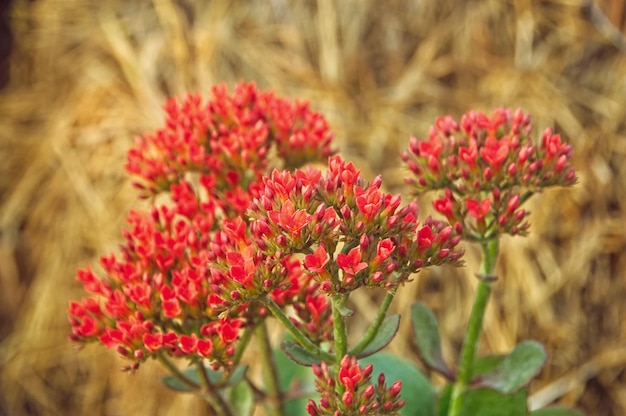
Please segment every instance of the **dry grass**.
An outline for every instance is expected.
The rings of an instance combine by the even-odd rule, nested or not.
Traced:
[[[522,107],[533,115],[537,127],[552,125],[574,143],[580,183],[574,190],[553,190],[533,200],[532,236],[506,240],[499,268],[502,276],[489,311],[483,349],[504,352],[521,339],[534,338],[546,344],[551,360],[533,387],[533,404],[553,402],[579,406],[591,415],[625,415],[626,411],[626,163],[626,55],[614,31],[608,31],[584,0],[399,1],[343,0],[249,2],[173,0],[95,2],[75,0],[18,1],[14,2],[11,21],[14,37],[10,84],[0,93],[0,415],[162,415],[201,414],[200,405],[192,398],[173,395],[157,384],[160,367],[146,364],[135,376],[119,373],[120,362],[115,353],[92,345],[77,355],[67,340],[66,304],[81,295],[73,271],[117,246],[125,212],[138,204],[122,169],[133,135],[159,126],[164,97],[194,90],[206,91],[212,83],[252,80],[283,95],[307,98],[331,120],[342,153],[360,165],[368,176],[381,171],[388,189],[402,191],[402,171],[397,156],[412,134],[423,135],[436,115],[448,113],[458,116],[469,108]],[[401,293],[395,307],[404,312],[416,297],[432,305],[440,319],[448,358],[456,355],[470,303],[477,254],[469,250],[468,267],[460,271],[443,270],[424,273]],[[392,349],[413,358],[407,325]],[[372,298],[360,296],[356,304],[366,318]],[[618,9],[621,2],[601,2]]]

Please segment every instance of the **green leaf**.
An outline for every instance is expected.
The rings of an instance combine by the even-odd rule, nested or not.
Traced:
[[[425,375],[412,363],[390,354],[382,352],[360,360],[361,365],[373,364],[374,368],[372,375],[372,383],[375,383],[380,373],[385,373],[387,387],[397,380],[401,380],[403,384],[401,394],[401,398],[407,402],[400,412],[404,416],[432,416],[435,414],[436,398],[435,389]]]
[[[234,414],[242,416],[247,416],[251,415],[254,408],[254,395],[252,390],[248,383],[244,381],[242,381],[230,388],[228,394],[228,399],[230,406],[234,411]]]
[[[507,356],[504,354],[500,355],[488,355],[477,358],[474,364],[472,374],[472,378],[484,375],[494,370],[503,360]]]
[[[419,302],[412,305],[411,310],[411,318],[417,347],[419,355],[426,366],[442,374],[450,381],[454,378],[453,372],[449,368],[442,357],[440,336],[437,322],[433,312],[424,304]]]
[[[555,406],[545,408],[536,410],[531,412],[531,416],[583,416],[583,413],[579,411],[574,409]]]
[[[283,341],[280,345],[280,347],[287,356],[293,361],[298,364],[305,366],[310,366],[321,363],[320,359],[316,357],[312,354],[296,343],[291,341]]]
[[[320,395],[315,391],[314,378],[314,374],[310,368],[300,365],[291,360],[282,350],[276,348],[274,355],[278,373],[281,391],[289,395],[294,395],[299,397],[288,401],[284,405],[286,415],[293,416],[308,416],[305,407],[309,399],[318,400]]]
[[[513,395],[506,395],[497,391],[489,389],[481,389],[477,390],[468,390],[465,394],[462,416],[504,416],[524,416],[528,415],[526,402],[527,398],[527,394],[526,390],[522,390]]]
[[[234,368],[226,380],[224,371],[218,371],[212,370],[208,365],[203,364],[206,372],[211,383],[218,388],[222,388],[226,386],[232,386],[240,382],[245,376],[248,369],[248,365],[240,365]],[[170,389],[181,392],[193,392],[195,389],[179,380],[178,378],[171,375],[162,377],[162,383]],[[188,380],[200,386],[202,383],[199,376],[197,367],[193,365],[181,372]]]
[[[371,355],[381,350],[391,342],[397,333],[400,323],[400,315],[397,314],[386,317],[374,338],[369,344],[358,356],[358,358],[363,358]]]
[[[483,375],[479,385],[487,387],[498,391],[507,394],[517,391],[525,386],[539,373],[545,362],[547,357],[545,350],[542,345],[534,341],[526,341],[517,345],[512,352],[505,356],[499,364],[489,372]]]
[[[232,386],[239,384],[245,377],[246,374],[249,367],[248,365],[238,365],[230,374],[229,378],[226,382],[227,385]]]
[[[196,390],[196,389],[184,383],[178,378],[171,375],[167,375],[162,377],[161,382],[167,387],[175,391],[182,392],[192,392]],[[188,380],[198,385],[200,384],[199,375],[195,367],[190,367],[181,372]]]

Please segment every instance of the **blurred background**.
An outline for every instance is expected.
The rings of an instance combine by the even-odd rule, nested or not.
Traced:
[[[506,352],[522,339],[535,339],[545,344],[551,358],[531,390],[533,407],[553,403],[581,407],[588,415],[626,415],[626,43],[626,7],[623,0],[510,0],[506,1],[416,0],[271,0],[254,2],[173,0],[102,1],[58,0],[4,1],[0,7],[0,368],[0,416],[45,415],[161,415],[202,414],[203,408],[194,397],[172,394],[158,383],[165,371],[150,362],[133,375],[119,371],[125,363],[114,352],[92,344],[78,353],[69,341],[66,311],[69,300],[83,297],[74,272],[118,247],[127,210],[141,206],[122,167],[134,137],[160,126],[165,97],[192,91],[208,92],[210,85],[248,80],[287,97],[307,99],[328,118],[336,134],[336,147],[370,178],[379,172],[388,191],[407,193],[402,181],[405,172],[398,157],[412,135],[424,137],[436,115],[450,114],[457,117],[472,108],[488,111],[497,106],[521,107],[533,115],[536,135],[550,125],[573,143],[580,182],[574,189],[548,191],[530,200],[531,236],[505,239],[498,269],[500,277],[488,313],[482,351]],[[394,309],[404,314],[415,299],[427,302],[440,318],[446,358],[456,359],[476,283],[477,251],[468,246],[467,268],[424,271],[398,294]],[[366,292],[355,299],[356,324],[369,322],[379,294]],[[389,350],[415,360],[407,318]]]

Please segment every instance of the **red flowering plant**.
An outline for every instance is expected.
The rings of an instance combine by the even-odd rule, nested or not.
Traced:
[[[545,129],[537,145],[531,139],[532,126],[530,116],[519,110],[499,108],[489,116],[481,112],[471,111],[463,115],[459,123],[449,116],[437,118],[424,140],[411,138],[408,150],[401,155],[413,175],[407,181],[418,195],[430,191],[443,191],[433,204],[436,211],[442,214],[465,240],[477,242],[482,250],[481,270],[477,275],[479,282],[459,361],[458,371],[452,371],[442,359],[435,316],[421,303],[413,305],[412,318],[420,356],[425,365],[446,377],[450,382],[444,390],[439,405],[439,414],[454,416],[474,414],[528,415],[526,399],[528,385],[545,363],[546,353],[539,343],[531,341],[521,342],[509,355],[476,357],[476,353],[485,311],[493,284],[497,279],[494,274],[501,234],[526,235],[529,227],[528,211],[521,207],[533,194],[552,186],[573,186],[577,180],[575,170],[571,163],[572,147],[550,128]],[[580,413],[573,410],[555,407],[538,410],[530,414],[553,415],[575,415]]]
[[[463,236],[488,244],[500,231],[523,233],[525,212],[518,208],[528,196],[515,194],[522,184],[532,192],[547,184],[559,184],[576,179],[568,163],[571,150],[556,139],[548,138],[550,151],[523,150],[528,154],[512,174],[507,164],[512,158],[486,137],[478,115],[466,142],[453,138],[461,131],[449,118],[427,144],[411,141],[412,155],[406,155],[420,191],[432,188],[449,188],[441,205],[447,221],[431,219],[419,220],[416,200],[403,205],[400,196],[382,192],[380,176],[367,183],[354,165],[333,153],[328,122],[304,102],[292,102],[243,83],[230,94],[224,86],[214,87],[208,101],[197,94],[166,102],[165,126],[138,138],[128,154],[127,171],[136,176],[135,186],[149,203],[149,209],[130,211],[119,252],[101,258],[101,272],[82,269],[76,274],[88,295],[69,304],[70,338],[80,344],[95,342],[115,350],[129,363],[123,369],[133,371],[149,359],[159,360],[171,374],[162,379],[169,388],[202,396],[217,415],[251,414],[258,402],[264,403],[267,414],[354,415],[430,415],[435,411],[434,388],[414,365],[380,352],[395,337],[401,317],[387,313],[397,290],[422,268],[447,264],[460,265],[463,252],[457,247]],[[386,293],[371,324],[358,341],[349,346],[350,294],[365,288],[380,288]],[[254,344],[265,374],[263,387],[248,377],[245,350]],[[273,318],[287,331],[279,349],[271,344],[266,324]],[[478,154],[452,161],[456,146]],[[507,149],[522,149],[530,145],[510,137]],[[316,160],[327,163],[325,172],[305,165]],[[484,163],[490,164],[492,172],[477,183],[473,178],[485,172]],[[306,390],[299,378],[310,380],[316,391]],[[493,127],[495,138],[511,121]],[[418,348],[424,345],[430,338],[418,336]],[[441,370],[452,378],[455,374],[442,364]],[[419,305],[413,309],[413,319],[420,314]],[[526,134],[526,121],[517,129]],[[518,179],[504,179],[503,172]],[[532,176],[524,176],[533,164]],[[402,396],[403,385],[411,393]],[[459,168],[465,162],[469,173]],[[181,370],[180,361],[190,365]]]

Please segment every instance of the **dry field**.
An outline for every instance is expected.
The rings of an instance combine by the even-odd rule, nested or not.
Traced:
[[[127,210],[140,205],[122,168],[134,135],[159,127],[164,98],[190,91],[206,91],[215,83],[251,80],[284,96],[304,98],[327,116],[336,134],[336,146],[369,177],[381,172],[386,188],[404,193],[399,155],[411,134],[424,136],[435,116],[448,113],[457,117],[470,108],[489,110],[498,106],[521,107],[533,115],[536,132],[550,125],[573,143],[580,182],[574,189],[548,191],[530,201],[532,228],[530,237],[505,239],[498,269],[501,276],[488,312],[483,350],[505,352],[521,339],[536,339],[547,345],[550,361],[532,387],[534,406],[554,402],[581,407],[589,415],[626,416],[626,43],[620,30],[626,11],[623,1],[547,0],[409,0],[227,1],[159,0],[149,1],[15,0],[8,12],[12,41],[8,83],[0,92],[0,415],[202,415],[201,405],[192,397],[174,395],[158,384],[162,369],[150,362],[132,376],[118,371],[124,363],[115,353],[94,345],[77,353],[68,340],[67,301],[83,296],[74,278],[75,270],[116,248]],[[447,358],[456,356],[472,298],[477,253],[470,246],[466,268],[425,271],[399,294],[394,308],[404,313],[416,298],[433,306],[441,322]],[[414,359],[407,319],[390,350]],[[354,303],[364,323],[378,294],[365,294]]]

